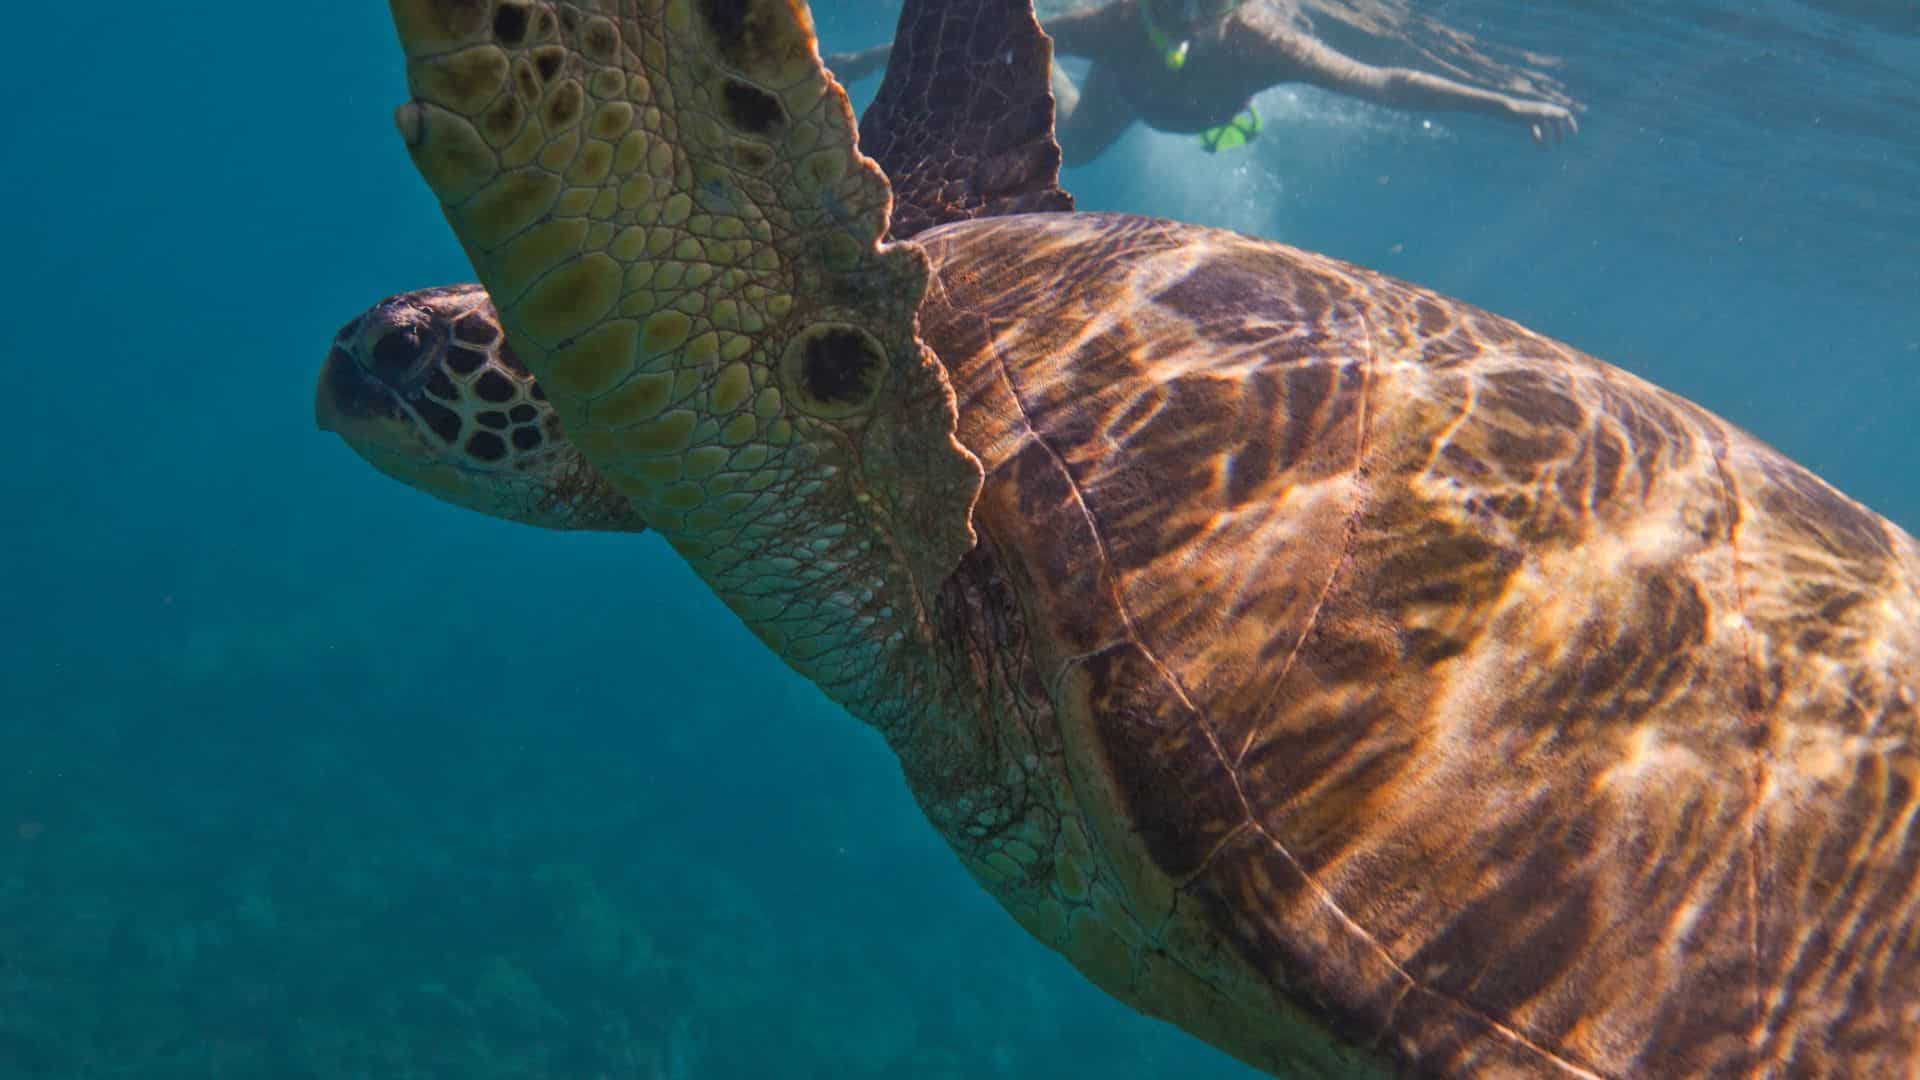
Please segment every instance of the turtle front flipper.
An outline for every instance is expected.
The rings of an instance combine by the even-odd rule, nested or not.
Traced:
[[[929,279],[924,253],[910,245],[884,245],[890,194],[879,168],[856,151],[850,104],[820,64],[807,10],[794,0],[609,0],[582,4],[502,0],[392,0],[414,100],[397,111],[397,125],[502,315],[510,339],[586,457],[678,548],[763,638],[824,685],[854,677],[835,660],[880,611],[913,613],[974,541],[968,517],[980,483],[979,465],[955,439],[955,402],[942,370],[917,338],[915,316]],[[807,588],[829,578],[844,588]]]

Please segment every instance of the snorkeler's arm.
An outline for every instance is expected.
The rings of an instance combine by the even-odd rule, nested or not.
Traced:
[[[891,42],[856,51],[835,53],[824,58],[824,63],[836,80],[844,85],[849,86],[872,74],[882,71],[886,66],[891,49]]]
[[[1371,66],[1357,61],[1306,35],[1293,33],[1285,40],[1269,41],[1270,60],[1279,70],[1274,81],[1303,81],[1375,103],[1404,110],[1425,109],[1476,113],[1528,125],[1535,140],[1557,142],[1578,130],[1571,110],[1554,103],[1521,98],[1467,85],[1438,75],[1405,68]]]
[[[1043,29],[1053,39],[1055,56],[1068,55],[1109,60],[1117,58],[1120,48],[1142,34],[1139,15],[1134,0],[1110,0],[1097,6],[1078,9],[1043,22]]]

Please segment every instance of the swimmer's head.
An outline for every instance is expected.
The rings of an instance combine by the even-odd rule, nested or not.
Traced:
[[[1190,37],[1210,24],[1217,23],[1239,6],[1241,0],[1140,0],[1142,20],[1149,43],[1161,54],[1169,71],[1181,71],[1186,63],[1191,42]]]
[[[1169,20],[1190,28],[1199,26],[1228,15],[1240,5],[1241,0],[1163,0],[1162,9],[1169,9]]]

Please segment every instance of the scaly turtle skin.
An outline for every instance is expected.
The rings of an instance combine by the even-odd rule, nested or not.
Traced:
[[[948,223],[887,243],[888,186],[854,147],[846,100],[820,69],[804,10],[788,0],[610,0],[597,4],[394,0],[415,98],[398,121],[560,425],[551,435],[672,543],[765,642],[890,740],[928,817],[1013,915],[1113,994],[1277,1075],[1912,1075],[1920,1065],[1920,717],[1920,548],[1905,534],[1709,413],[1503,319],[1336,261],[1211,230],[1111,215],[1033,214]],[[388,398],[435,396],[432,349],[386,382],[376,341],[330,359],[319,408],[346,435],[397,455],[461,456]],[[914,63],[944,67],[970,36],[956,33]],[[941,7],[908,0],[903,40]],[[510,487],[543,471],[478,470]],[[974,17],[1032,25],[990,1]],[[949,222],[938,198],[915,211]]]

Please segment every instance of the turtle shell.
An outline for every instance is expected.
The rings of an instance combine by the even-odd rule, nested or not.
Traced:
[[[1014,914],[1111,992],[1277,1074],[1417,1072],[1477,1075],[1910,1074],[1920,1048],[1920,757],[1915,751],[1920,559],[1912,539],[1708,413],[1507,321],[1328,259],[1211,231],[1137,218],[1043,214],[961,220],[883,244],[934,222],[1061,204],[1027,5],[964,18],[929,0],[902,11],[908,66],[888,81],[870,148],[899,166],[944,146],[952,157],[894,190],[853,146],[851,109],[820,68],[804,6],[787,0],[599,4],[394,0],[413,97],[395,119],[493,298],[511,344],[587,462],[791,664],[890,738],[928,815]],[[1018,87],[942,95],[995,72],[1021,76]],[[982,110],[924,112],[934,99],[977,102]]]
[[[958,393],[961,437],[987,476],[974,517],[985,567],[1016,599],[1031,665],[1060,729],[1048,752],[1058,819],[1034,880],[976,861],[973,868],[1027,925],[1114,994],[1284,1076],[1384,1070],[1481,1076],[1896,1075],[1920,1056],[1920,720],[1920,558],[1913,539],[1757,441],[1696,406],[1506,320],[1337,261],[1221,232],[1137,218],[1081,215],[997,218],[923,233],[936,278],[920,318]]]

